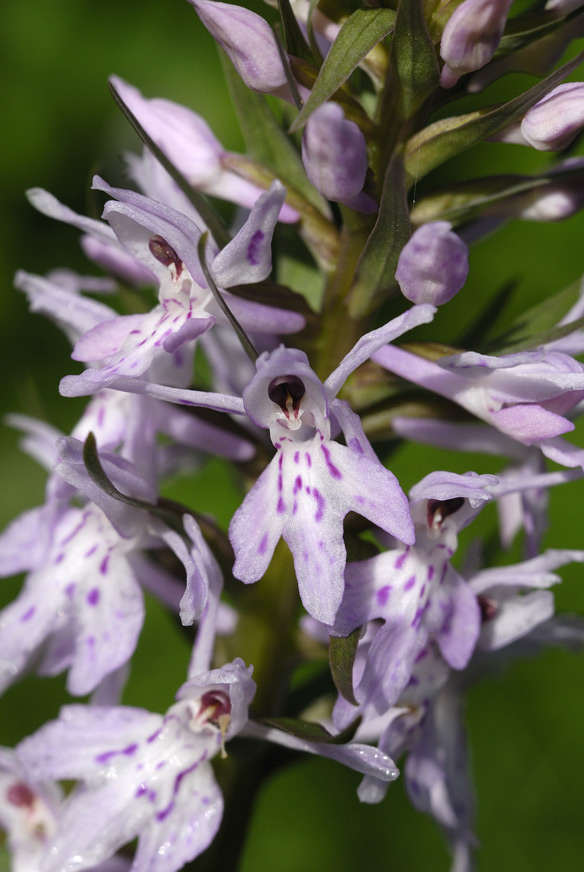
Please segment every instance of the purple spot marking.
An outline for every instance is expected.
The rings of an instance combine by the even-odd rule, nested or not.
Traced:
[[[415,686],[419,685],[419,681],[417,677],[413,675],[411,675],[409,680],[408,683],[409,686]]]
[[[104,575],[107,574],[108,568],[109,558],[109,554],[105,556],[100,565],[100,573]]]
[[[102,763],[106,763],[111,758],[119,755],[130,756],[135,753],[138,747],[137,743],[134,743],[121,750],[117,750],[106,752],[95,757],[96,762]]]
[[[68,584],[66,588],[65,589],[65,593],[67,597],[72,598],[74,592],[76,584],[73,582],[69,584]]]
[[[320,522],[324,516],[325,500],[317,488],[313,488],[313,495],[316,501],[317,505],[317,510],[314,518],[316,522]]]
[[[385,606],[388,600],[392,587],[391,585],[386,585],[377,592],[377,601],[380,606]]]
[[[409,590],[415,585],[416,579],[416,575],[412,575],[406,582],[404,586],[404,590]]]
[[[94,588],[87,594],[87,601],[89,605],[94,606],[99,602],[100,596],[100,591],[98,588]]]
[[[147,787],[143,784],[141,784],[138,788],[135,794],[135,797],[138,798],[143,795],[147,792]]]
[[[177,774],[173,787],[173,796],[167,808],[157,813],[156,818],[159,822],[165,819],[171,811],[174,806],[175,798],[180,788],[180,785],[184,777],[196,769],[202,761],[206,760],[207,754],[206,751],[201,757],[185,770]]]
[[[421,588],[419,593],[419,597],[422,598],[426,590],[426,584],[424,583]]]
[[[310,468],[312,464],[311,455],[307,452],[305,452],[305,457],[308,467]]]
[[[95,644],[96,640],[94,636],[89,636],[87,640],[87,645],[88,643],[89,647],[93,647]]]
[[[283,488],[283,477],[281,473],[280,473],[278,477],[278,491],[281,492],[282,492]]]
[[[62,551],[55,559],[55,564],[61,563],[65,556],[65,555]]]
[[[268,543],[268,533],[266,532],[262,538],[258,548],[258,552],[259,554],[263,554],[266,552]]]
[[[85,557],[89,557],[97,550],[98,546],[96,543],[94,546],[93,546],[86,552]]]
[[[302,488],[302,480],[301,476],[297,476],[295,480],[294,488],[292,493],[297,494]]]
[[[412,628],[417,628],[421,621],[422,617],[424,613],[424,609],[419,607],[416,612],[411,624]]]
[[[298,451],[296,451],[294,455],[294,461],[297,465],[299,462],[300,456],[300,452]]]
[[[281,514],[285,512],[286,508],[285,504],[281,496],[280,495],[277,506],[277,511],[280,515]]]
[[[409,552],[409,548],[405,548],[407,549],[399,555],[395,562],[394,567],[395,569],[399,569],[403,568]]]
[[[99,410],[97,419],[98,423],[98,426],[102,427],[104,422],[105,416],[105,407],[101,406],[100,410]]]
[[[430,565],[428,568],[427,578],[429,583],[432,579],[434,574],[434,566]]]
[[[338,468],[333,464],[330,458],[330,452],[328,448],[323,444],[320,446],[323,453],[330,473],[333,478],[338,479],[342,479],[342,474]]]
[[[253,266],[260,264],[260,252],[261,244],[265,236],[264,232],[262,230],[258,229],[250,239],[247,250],[247,261]]]
[[[428,648],[423,648],[416,657],[413,663],[417,663],[424,659],[428,654]]]
[[[282,470],[283,464],[283,454],[280,454],[278,461],[278,466],[280,470]]]
[[[355,452],[359,454],[364,454],[363,449],[361,444],[359,440],[354,436],[349,442],[349,447]]]
[[[37,608],[33,605],[23,614],[20,620],[23,622],[30,620],[34,614]]]

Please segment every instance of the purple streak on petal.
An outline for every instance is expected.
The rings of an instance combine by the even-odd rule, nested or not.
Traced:
[[[96,762],[101,763],[106,763],[113,757],[121,755],[130,756],[134,754],[138,748],[138,744],[134,743],[121,750],[116,750],[103,753],[95,757]]]
[[[313,495],[316,501],[317,505],[317,510],[315,514],[314,519],[316,522],[320,522],[324,516],[324,510],[326,502],[324,498],[321,494],[316,487],[313,490]]]
[[[180,785],[184,777],[196,769],[207,757],[207,753],[205,751],[199,759],[194,762],[191,766],[176,775],[173,787],[173,797],[167,807],[161,811],[157,813],[156,818],[159,821],[164,820],[172,810],[174,806],[176,796],[180,788]]]
[[[321,450],[325,458],[328,469],[333,478],[340,479],[342,478],[342,474],[338,468],[333,464],[330,458],[330,452],[328,448],[322,443]]]
[[[280,495],[277,506],[277,513],[282,514],[286,511],[286,507],[284,502],[281,496]]]
[[[258,553],[263,554],[265,553],[267,547],[268,541],[268,533],[265,533],[258,547]]]
[[[394,566],[396,570],[402,569],[406,561],[409,552],[409,548],[405,548],[407,549],[401,553],[396,560]]]
[[[404,590],[406,591],[412,589],[416,582],[416,576],[412,575],[406,582],[404,586]]]
[[[104,558],[101,563],[99,569],[101,574],[105,575],[106,574],[107,574],[110,555],[109,554],[104,557]]]
[[[22,621],[20,622],[25,622],[31,619],[35,613],[36,612],[36,608],[35,606],[31,606],[22,616],[20,620]]]

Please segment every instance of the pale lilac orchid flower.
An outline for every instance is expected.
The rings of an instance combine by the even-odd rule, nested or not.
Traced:
[[[60,391],[67,396],[85,395],[109,386],[116,387],[118,379],[142,377],[157,357],[174,353],[209,329],[222,314],[207,284],[196,250],[202,232],[194,222],[175,210],[133,192],[112,188],[96,177],[94,186],[117,198],[106,203],[104,214],[122,244],[159,281],[159,304],[150,312],[143,315],[118,316],[93,328],[77,342],[73,354],[74,359],[90,362],[104,361],[104,365],[63,379]],[[269,191],[260,197],[244,225],[232,241],[220,252],[213,245],[209,265],[213,278],[220,288],[264,280],[271,270],[271,240],[278,213],[285,195],[285,189],[275,181]],[[227,293],[228,305],[245,328],[253,332],[279,333],[301,329],[304,324],[303,316],[243,300]]]
[[[525,445],[536,445],[548,457],[566,466],[581,466],[584,462],[584,453],[575,446],[563,441],[560,436],[575,429],[573,424],[565,415],[582,399],[584,388],[584,367],[568,353],[543,347],[535,351],[526,351],[497,357],[470,352],[447,356],[436,363],[389,344],[372,356],[376,363],[406,379],[452,400],[506,435]]]
[[[221,668],[195,676],[179,689],[176,702],[164,716],[129,707],[69,706],[62,709],[59,720],[48,723],[18,746],[18,756],[25,770],[42,779],[75,779],[83,784],[66,799],[44,868],[46,872],[90,868],[114,855],[120,847],[139,838],[132,868],[137,872],[175,872],[207,848],[215,836],[222,817],[223,803],[221,792],[215,780],[210,760],[223,750],[224,742],[236,735],[247,721],[247,709],[256,689],[251,670],[239,658]]]
[[[246,583],[255,582],[264,575],[277,543],[282,535],[293,553],[301,599],[310,615],[327,624],[332,623],[343,594],[346,555],[342,519],[352,509],[404,542],[413,543],[413,530],[406,499],[394,475],[380,463],[364,434],[359,419],[346,404],[335,398],[345,379],[382,344],[385,336],[397,336],[417,325],[432,320],[435,308],[429,305],[414,307],[385,326],[363,336],[323,384],[313,372],[303,351],[281,347],[257,360],[257,372],[243,393],[243,405],[250,419],[259,426],[268,429],[277,453],[236,512],[230,526],[230,537],[236,558],[233,575]],[[343,429],[347,445],[343,446],[332,439],[332,426]]]

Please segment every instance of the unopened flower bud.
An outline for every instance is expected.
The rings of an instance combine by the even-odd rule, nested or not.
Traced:
[[[244,82],[250,89],[264,93],[271,93],[287,86],[287,80],[275,37],[268,23],[257,14],[246,8],[229,3],[214,2],[216,0],[188,0],[195,9],[201,21],[228,56]]]
[[[512,0],[465,0],[453,13],[446,25],[441,40],[440,53],[445,62],[441,75],[441,85],[445,88],[453,87],[462,75],[480,69],[490,61],[499,44],[506,23],[507,15]]]
[[[538,150],[553,151],[562,149],[569,145],[584,126],[584,82],[572,82],[559,85],[528,111],[521,123],[521,135],[525,142]]]
[[[311,116],[305,128],[302,143],[302,158],[308,177],[317,190],[326,198],[335,202],[341,202],[363,212],[375,211],[376,205],[368,195],[362,193],[367,169],[367,150],[365,140],[358,126],[353,122],[345,119],[343,109],[338,104],[331,102],[320,106]]]
[[[430,303],[434,305],[440,305],[447,302],[455,296],[465,283],[469,270],[467,245],[452,231],[450,223],[443,221],[426,223],[416,230],[401,252],[395,276],[405,297],[415,303]]]

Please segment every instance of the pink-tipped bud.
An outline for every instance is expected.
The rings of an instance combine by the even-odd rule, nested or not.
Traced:
[[[443,221],[426,223],[417,229],[401,251],[395,276],[405,297],[413,303],[430,303],[437,306],[446,303],[455,296],[465,283],[469,269],[467,245],[453,231],[450,223]]]

